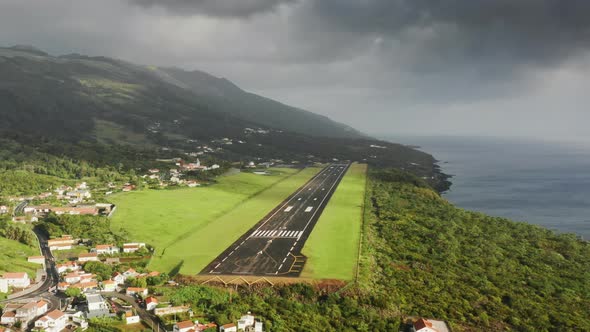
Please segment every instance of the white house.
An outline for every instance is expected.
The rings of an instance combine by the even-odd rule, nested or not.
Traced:
[[[122,274],[118,272],[116,272],[115,274],[114,272],[112,279],[117,285],[121,285],[125,283],[126,279],[126,277]]]
[[[81,281],[81,275],[77,272],[71,272],[64,276],[64,281],[68,283],[69,284],[73,284],[77,283]]]
[[[148,295],[148,290],[147,288],[133,287],[128,287],[126,291],[126,295],[130,296],[137,295],[135,294],[139,295],[144,296],[144,297]]]
[[[58,310],[54,310],[39,319],[35,323],[35,328],[42,329],[47,332],[58,332],[64,329],[67,323],[67,319],[66,314]]]
[[[221,326],[220,328],[220,332],[237,332],[238,330],[236,324],[232,323],[228,324],[226,324]]]
[[[48,310],[48,304],[46,301],[42,300],[41,300],[36,303],[37,312],[36,313],[37,316],[45,314]]]
[[[116,254],[120,252],[119,248],[111,244],[105,244],[101,245],[97,245],[95,249],[97,254]]]
[[[247,315],[243,315],[238,322],[237,326],[238,330],[246,330],[246,328],[254,326],[255,321],[254,320],[254,316],[249,313]]]
[[[97,253],[81,253],[80,255],[79,253],[78,261],[81,262],[95,261],[99,261]]]
[[[194,322],[193,322],[189,320],[185,320],[187,321],[183,321],[175,323],[173,329],[174,332],[187,332],[191,330],[195,331],[194,330]]]
[[[430,320],[422,318],[419,318],[414,324],[414,328],[416,332],[449,332],[449,330],[445,322],[444,321],[434,320]]]
[[[89,294],[85,297],[87,298],[88,306],[88,310],[91,311],[101,310],[108,309],[107,305],[104,300],[102,296],[98,294]]]
[[[5,280],[5,284],[7,288],[9,287],[22,288],[26,288],[30,286],[30,280],[26,272],[5,272],[2,278],[0,278]],[[0,289],[0,291],[6,293],[8,290]],[[4,283],[0,282],[0,287],[2,287]]]
[[[7,325],[12,325],[16,323],[16,312],[14,311],[9,311],[5,309],[0,319],[0,324]]]
[[[72,249],[73,247],[73,245],[71,244],[53,244],[49,246],[49,248],[51,251],[68,250]]]
[[[134,269],[130,268],[127,271],[123,272],[123,276],[126,278],[133,277],[137,277],[139,274]]]
[[[158,304],[158,300],[154,297],[147,297],[145,301],[146,306],[146,310],[150,311],[156,308]]]
[[[75,262],[68,261],[68,262],[61,264],[57,264],[56,267],[57,270],[59,274],[60,274],[70,271],[76,271],[80,270],[80,266]]]
[[[126,253],[131,253],[139,250],[140,248],[145,247],[145,243],[124,243],[123,246],[123,252]]]
[[[132,324],[136,324],[140,323],[140,318],[138,315],[134,315],[130,312],[127,312],[125,317],[126,319],[126,323],[127,325]]]

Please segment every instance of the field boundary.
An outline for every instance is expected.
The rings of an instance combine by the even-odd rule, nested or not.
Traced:
[[[358,284],[359,275],[360,271],[360,263],[362,255],[362,250],[365,233],[364,231],[365,225],[366,209],[367,195],[369,187],[369,181],[368,177],[369,169],[369,164],[365,169],[365,189],[363,197],[363,201],[361,211],[361,217],[360,232],[357,257],[355,273],[355,278],[354,283]]]

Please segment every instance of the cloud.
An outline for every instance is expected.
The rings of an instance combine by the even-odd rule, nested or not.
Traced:
[[[554,65],[589,49],[590,43],[590,20],[586,17],[590,9],[590,1],[582,0],[450,0],[442,1],[420,0],[314,0],[310,7],[309,18],[333,26],[335,30],[347,31],[357,38],[370,37],[380,39],[386,50],[392,45],[391,50],[397,52],[404,47],[409,48],[416,65],[413,70],[436,70],[449,65],[485,64],[492,69],[505,65]]]
[[[293,3],[298,0],[129,0],[134,4],[146,7],[156,7],[163,8],[176,15],[201,15],[217,17],[244,18],[248,18],[254,15],[262,13],[271,12],[281,5]]]

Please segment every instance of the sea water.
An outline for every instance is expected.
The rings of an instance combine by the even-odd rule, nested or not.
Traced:
[[[445,198],[462,208],[540,225],[559,232],[575,233],[586,240],[590,240],[590,144],[575,142],[557,142],[526,139],[519,139],[480,137],[387,137],[386,140],[399,143],[420,146],[420,150],[430,153],[438,160],[443,172],[453,176],[451,189],[443,194]]]

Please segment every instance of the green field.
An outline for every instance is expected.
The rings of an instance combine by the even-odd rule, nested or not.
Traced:
[[[301,277],[319,279],[331,279],[352,280],[356,269],[365,195],[367,165],[354,163],[349,169],[337,188],[306,242],[302,252],[308,259],[302,272]]]
[[[318,172],[319,168],[307,168],[301,171],[290,169],[271,169],[271,176],[266,176],[243,173],[219,178],[218,183],[207,187],[172,190],[149,190],[113,195],[111,201],[118,206],[112,221],[112,228],[117,231],[120,227],[130,232],[130,239],[151,244],[157,249],[149,267],[160,272],[180,272],[184,274],[193,274],[197,273],[277,205]]]
[[[31,263],[27,262],[27,256],[33,256],[40,255],[38,248],[25,245],[19,242],[0,237],[0,275],[4,272],[27,272],[34,281],[36,274],[36,270],[43,267],[39,264]]]

